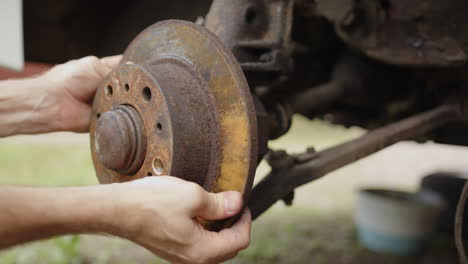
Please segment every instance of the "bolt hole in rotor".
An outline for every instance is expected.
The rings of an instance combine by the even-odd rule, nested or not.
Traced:
[[[255,8],[256,7],[251,6],[247,8],[245,14],[245,21],[248,25],[252,25],[255,21],[257,16],[257,12]]]
[[[148,172],[147,175],[148,176],[153,176],[152,172]]]
[[[110,98],[113,94],[113,87],[111,85],[107,85],[109,86],[106,86],[105,91],[105,95],[109,96]]]
[[[99,119],[101,116],[101,114],[99,113],[96,114],[97,119]]]
[[[127,93],[130,89],[130,88],[129,84],[125,84],[124,88]]]
[[[162,175],[164,172],[164,165],[160,158],[155,158],[153,161],[153,172],[157,175]]]
[[[146,86],[143,90],[143,97],[146,102],[149,102],[150,101],[152,96],[151,89],[147,87]]]
[[[156,127],[158,131],[162,131],[163,128],[161,123],[157,123]]]

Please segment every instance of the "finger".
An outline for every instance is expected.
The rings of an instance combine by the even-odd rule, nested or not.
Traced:
[[[99,82],[103,79],[110,73],[112,69],[102,62],[102,59],[91,59],[90,61],[92,68],[91,68],[98,77],[99,78],[95,80]]]
[[[77,73],[94,73],[100,75],[102,74],[100,74],[106,67],[101,63],[100,59],[95,56],[87,56],[82,58],[75,61],[71,61],[64,65],[71,65],[70,69]]]
[[[238,251],[245,249],[250,245],[252,219],[250,209],[246,208],[243,213],[241,217],[231,228],[222,230],[219,234],[219,239],[226,242],[225,246],[229,249],[235,249]]]
[[[228,229],[223,230],[219,233],[206,231],[205,241],[201,242],[204,246],[205,252],[201,252],[206,256],[211,256],[209,261],[217,263],[229,260],[236,255],[240,251],[247,248],[250,244],[251,228],[251,216],[250,212],[247,208],[240,219],[235,225]]]
[[[116,67],[121,63],[123,56],[121,55],[114,55],[116,56],[112,56],[101,58],[101,62],[108,67],[112,69]]]
[[[71,75],[71,85],[67,87],[69,92],[78,100],[90,104],[96,92],[98,85],[102,80],[111,70],[101,62],[97,57],[93,56],[89,56],[78,60],[72,64],[74,74]],[[80,82],[81,86],[76,86],[77,82]]]
[[[232,229],[235,231],[242,233],[245,230],[242,228],[247,228],[249,237],[250,237],[250,231],[252,219],[251,214],[251,212],[249,208],[245,208],[245,209],[241,217],[231,228]]]
[[[239,192],[233,191],[227,191],[229,192],[217,193],[209,193],[203,192],[207,195],[203,195],[202,199],[200,199],[200,203],[196,207],[194,211],[194,217],[198,217],[202,218],[206,220],[218,220],[227,218],[235,215],[240,212],[243,204],[243,200],[242,196]]]

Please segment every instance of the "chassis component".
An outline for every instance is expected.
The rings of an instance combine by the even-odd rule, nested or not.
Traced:
[[[355,1],[349,0],[317,0],[316,12],[326,17],[334,23],[335,30],[344,41],[350,45],[358,48],[371,57],[394,64],[420,66],[441,66],[465,64],[467,60],[467,48],[468,38],[464,32],[468,25],[466,14],[468,3],[462,0],[441,1],[433,0],[418,0],[409,2],[405,1],[391,0],[376,1],[372,0]]]
[[[255,187],[252,194],[255,199],[250,200],[249,207],[252,211],[253,219],[260,215],[277,201],[285,199],[287,204],[292,202],[294,189],[302,185],[322,177],[328,173],[403,140],[410,139],[457,120],[458,113],[455,106],[444,105],[435,109],[370,132],[357,139],[342,144],[316,153],[312,148],[306,153],[295,155],[288,155],[285,151],[273,152],[270,154],[269,161],[272,171],[259,183]]]

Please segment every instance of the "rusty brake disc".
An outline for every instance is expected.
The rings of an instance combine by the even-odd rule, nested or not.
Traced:
[[[188,22],[173,20],[153,24],[141,33],[129,46],[125,52],[122,64],[109,74],[97,91],[93,107],[93,114],[90,129],[93,161],[100,183],[110,183],[131,181],[148,176],[171,175],[197,183],[209,192],[220,192],[230,190],[241,191],[246,198],[251,191],[257,160],[257,132],[255,112],[252,97],[240,66],[229,50],[225,48],[215,35],[204,28]],[[228,223],[209,223],[208,228],[218,229]]]

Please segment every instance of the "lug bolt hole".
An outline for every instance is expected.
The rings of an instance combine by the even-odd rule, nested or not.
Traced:
[[[158,131],[162,131],[163,128],[161,123],[157,123],[156,127]]]
[[[148,172],[147,175],[148,176],[153,176],[152,172]]]
[[[143,97],[146,102],[149,102],[150,101],[152,96],[151,89],[147,87],[146,86],[143,90]]]
[[[153,172],[157,175],[162,175],[164,172],[164,165],[160,158],[155,158],[153,161]]]
[[[127,93],[130,89],[130,88],[129,84],[125,84],[124,88]]]
[[[107,85],[105,89],[105,95],[106,95],[110,97],[113,95],[113,87],[111,85]]]
[[[101,114],[99,113],[96,114],[97,119],[99,119],[101,116]]]

